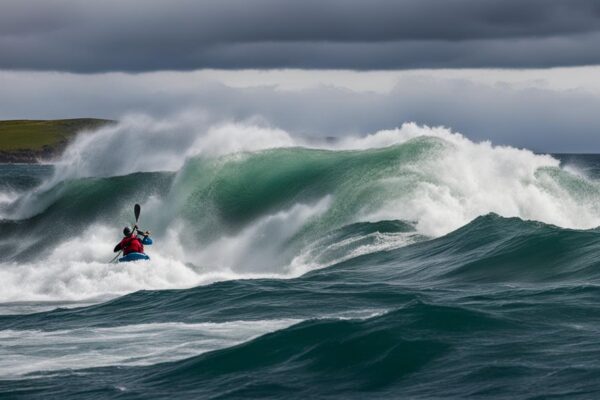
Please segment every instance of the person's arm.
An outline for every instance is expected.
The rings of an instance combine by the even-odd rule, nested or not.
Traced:
[[[113,251],[113,252],[117,252],[121,250],[121,243],[118,243],[115,247]]]

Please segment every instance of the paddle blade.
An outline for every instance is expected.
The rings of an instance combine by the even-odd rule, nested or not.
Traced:
[[[134,209],[134,213],[136,222],[137,224],[140,214],[141,210],[141,206],[139,204],[135,204]]]

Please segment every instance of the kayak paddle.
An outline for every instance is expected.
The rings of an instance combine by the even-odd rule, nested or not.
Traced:
[[[135,224],[134,226],[138,226],[137,225],[139,218],[141,210],[141,206],[140,205],[136,203],[134,206]]]

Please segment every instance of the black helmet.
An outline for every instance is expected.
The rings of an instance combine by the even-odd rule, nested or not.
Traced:
[[[124,236],[130,236],[132,232],[130,228],[126,226],[125,228],[124,226],[123,232]]]

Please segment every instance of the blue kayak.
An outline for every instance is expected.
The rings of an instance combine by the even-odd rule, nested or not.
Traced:
[[[147,254],[143,253],[135,252],[131,252],[133,253],[130,253],[125,256],[118,259],[119,262],[126,262],[142,260],[149,260],[150,258]]]

